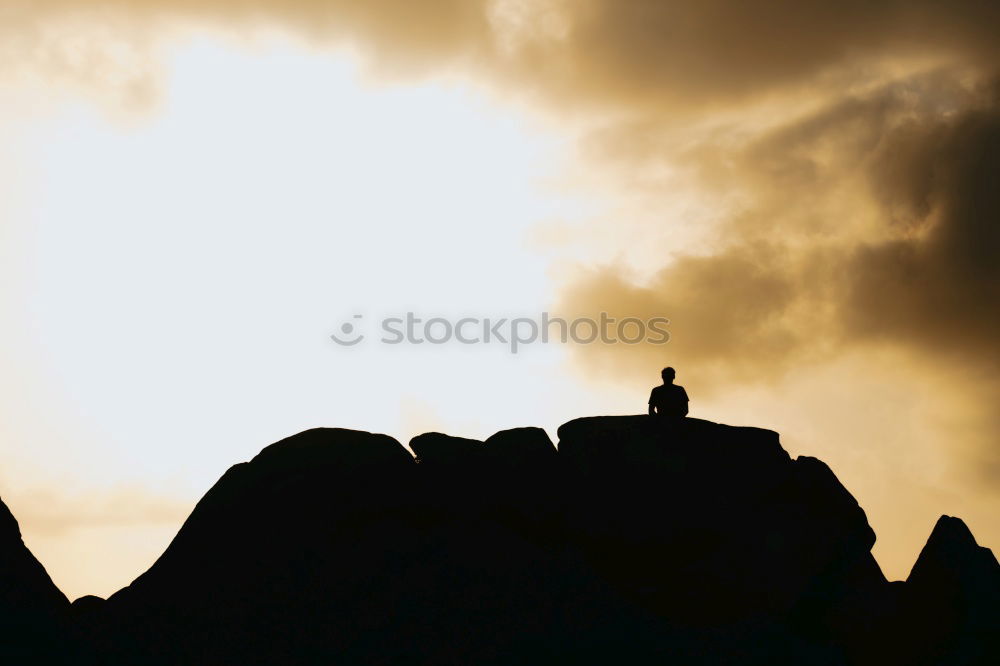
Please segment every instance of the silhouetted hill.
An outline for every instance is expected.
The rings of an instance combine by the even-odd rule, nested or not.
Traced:
[[[1000,565],[990,549],[979,546],[963,521],[955,517],[941,516],[907,578],[905,603],[907,614],[906,626],[920,638],[910,642],[914,647],[914,663],[918,663],[918,655],[928,663],[937,658],[941,663],[969,664],[974,663],[1000,663],[1000,617],[997,606],[1000,601]]]
[[[67,622],[70,605],[64,594],[55,586],[44,568],[24,545],[17,521],[4,503],[0,500],[0,664],[32,663],[39,661],[53,661],[62,655],[61,646],[67,639]]]
[[[644,416],[579,418],[560,427],[558,452],[544,431],[533,427],[503,431],[481,441],[428,432],[410,441],[415,458],[389,436],[339,429],[312,429],[269,446],[251,461],[232,466],[201,500],[163,555],[147,572],[106,601],[88,597],[73,604],[76,633],[85,643],[75,662],[102,664],[639,664],[996,664],[999,571],[991,552],[978,546],[961,521],[942,517],[907,582],[888,583],[870,553],[875,537],[860,506],[825,464],[811,457],[789,458],[774,432],[691,419],[668,430]]]

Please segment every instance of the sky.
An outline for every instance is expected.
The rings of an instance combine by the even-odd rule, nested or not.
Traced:
[[[26,542],[68,596],[109,595],[151,566],[200,497],[227,468],[291,433],[321,425],[385,432],[403,441],[431,429],[481,439],[506,426],[539,425],[550,431],[578,415],[641,413],[662,366],[673,365],[692,399],[691,416],[778,430],[789,453],[824,459],[860,502],[878,536],[874,553],[889,579],[904,579],[939,514],[962,516],[983,546],[1000,544],[1000,420],[998,416],[1000,88],[996,39],[1000,9],[988,2],[701,2],[582,0],[278,1],[270,0],[53,0],[0,3],[0,496],[18,518]],[[667,344],[498,344],[384,344],[379,323],[410,312],[425,320],[566,318],[670,319]],[[330,334],[366,336],[355,346],[338,346]]]

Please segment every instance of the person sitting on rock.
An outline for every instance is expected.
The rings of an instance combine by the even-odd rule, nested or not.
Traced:
[[[671,367],[662,369],[661,376],[664,383],[653,388],[649,398],[649,415],[672,421],[680,420],[687,416],[689,399],[684,388],[673,383],[676,375],[675,370]]]

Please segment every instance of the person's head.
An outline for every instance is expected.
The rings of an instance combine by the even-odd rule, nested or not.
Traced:
[[[664,382],[668,384],[673,382],[676,375],[675,370],[671,367],[665,367],[661,372],[661,376]]]

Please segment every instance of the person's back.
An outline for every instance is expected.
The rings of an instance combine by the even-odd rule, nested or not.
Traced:
[[[649,400],[649,415],[673,420],[684,418],[688,413],[688,407],[689,399],[684,388],[673,383],[676,374],[673,368],[667,367],[661,373],[663,384],[652,389]]]

